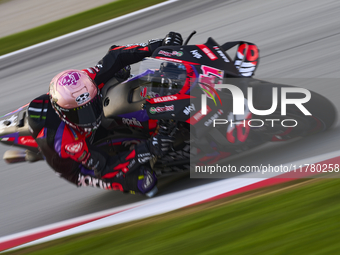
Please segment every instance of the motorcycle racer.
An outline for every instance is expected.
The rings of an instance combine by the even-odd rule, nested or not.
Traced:
[[[169,135],[171,130],[165,121],[160,125],[159,132],[145,143],[136,144],[133,150],[122,152],[111,158],[90,143],[93,138],[93,131],[99,127],[103,114],[101,90],[106,82],[113,77],[128,78],[130,74],[129,65],[140,61],[145,57],[151,56],[154,50],[163,45],[182,45],[183,40],[179,33],[171,32],[163,39],[150,40],[147,44],[134,44],[122,46],[112,45],[106,55],[100,60],[96,66],[82,70],[73,69],[64,71],[56,75],[50,83],[49,95],[45,94],[33,100],[28,106],[28,123],[32,134],[47,162],[61,177],[78,186],[92,186],[107,189],[111,189],[134,193],[140,193],[152,196],[156,190],[157,178],[148,165],[149,159],[154,156],[161,157],[169,151],[173,138]]]

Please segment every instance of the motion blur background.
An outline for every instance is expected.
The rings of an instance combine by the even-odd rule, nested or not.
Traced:
[[[6,36],[33,28],[57,20],[97,7],[114,1],[111,0],[98,0],[94,1],[88,0],[62,0],[58,1],[36,0],[0,0],[0,38]]]
[[[191,43],[204,43],[209,35],[221,44],[228,41],[244,40],[256,43],[260,50],[260,64],[255,77],[268,79],[281,78],[316,78],[316,83],[301,85],[331,99],[339,112],[340,106],[338,99],[340,95],[339,84],[335,82],[340,76],[339,67],[340,11],[340,2],[333,0],[320,1],[316,0],[229,0],[180,0],[169,5],[104,27],[96,31],[91,31],[53,43],[47,46],[5,58],[0,60],[0,116],[5,114],[28,102],[36,96],[46,92],[50,79],[61,70],[71,68],[84,68],[94,65],[105,53],[110,45],[143,42],[149,39],[161,37],[173,30],[180,32],[184,38],[194,29],[199,33],[193,37]],[[0,202],[1,206],[0,221],[0,237],[22,231],[144,199],[138,196],[132,196],[90,188],[77,189],[54,175],[44,162],[29,164],[8,165],[0,161]],[[338,208],[325,209],[340,202],[339,194],[329,191],[335,196],[320,200],[307,196],[316,190],[326,190],[324,186],[307,191],[294,192],[283,201],[288,202],[301,194],[306,195],[303,201],[296,201],[297,205],[310,201],[315,203],[299,214],[300,207],[290,210],[296,213],[286,218],[282,214],[281,221],[277,217],[268,225],[263,224],[271,216],[244,226],[241,219],[231,212],[227,215],[219,214],[219,218],[202,219],[198,224],[192,224],[192,230],[206,224],[207,228],[204,233],[215,233],[218,237],[223,233],[209,229],[212,224],[230,218],[239,224],[229,234],[238,237],[249,235],[250,240],[257,233],[263,230],[263,242],[269,244],[266,249],[288,247],[287,253],[293,254],[293,247],[299,247],[303,242],[323,246],[321,238],[298,240],[291,242],[280,235],[281,242],[270,242],[271,235],[264,231],[271,229],[279,236],[281,230],[275,226],[287,227],[286,235],[303,228],[311,235],[328,234],[334,237],[338,235],[336,217],[338,213]],[[65,0],[53,1],[35,0],[0,0],[0,38],[81,12],[113,1]],[[270,160],[270,164],[280,164],[339,150],[339,126],[338,121],[333,129],[326,133],[294,143],[283,143],[278,147],[264,147],[246,158],[249,165]],[[211,180],[190,179],[185,177],[163,187],[160,195],[215,181]],[[239,205],[237,214],[257,209],[261,215],[261,208],[252,208],[251,204],[259,200]],[[260,205],[275,212],[274,199]],[[317,78],[328,78],[328,83],[318,83]],[[316,219],[306,224],[302,219],[307,217]],[[0,156],[9,148],[0,146]],[[323,222],[317,215],[324,219],[334,219],[334,222]],[[311,208],[316,208],[315,214],[310,214]],[[176,248],[189,246],[184,243]],[[211,252],[213,247],[204,247]],[[224,226],[227,230],[230,221]],[[300,233],[300,237],[304,237],[304,233]],[[264,243],[256,245],[263,247]],[[242,242],[234,245],[240,246]],[[251,228],[262,224],[257,228]]]

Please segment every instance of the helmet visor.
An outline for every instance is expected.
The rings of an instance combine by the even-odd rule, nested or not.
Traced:
[[[59,107],[59,108],[65,119],[67,121],[79,127],[84,128],[96,128],[100,123],[103,111],[102,101],[100,96],[98,95],[84,105],[76,108],[70,109],[66,109]]]

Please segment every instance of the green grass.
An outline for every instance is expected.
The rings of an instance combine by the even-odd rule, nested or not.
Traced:
[[[340,246],[339,238],[340,234],[340,179],[325,179],[305,182],[295,181],[293,187],[285,188],[281,185],[275,188],[265,189],[259,194],[246,194],[231,201],[231,198],[189,208],[144,220],[120,225],[98,231],[81,234],[13,252],[8,254],[168,254],[233,254],[326,254],[339,254]]]
[[[86,27],[123,15],[164,1],[166,0],[119,0],[112,3],[96,8],[50,23],[22,32],[5,37],[0,38],[0,55],[1,55],[45,41]]]

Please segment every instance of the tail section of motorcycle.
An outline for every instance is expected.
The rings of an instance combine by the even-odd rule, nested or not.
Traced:
[[[0,120],[0,142],[5,145],[15,147],[20,149],[14,150],[8,150],[4,153],[3,158],[7,163],[32,162],[43,160],[43,156],[39,153],[38,146],[33,138],[30,134],[28,125],[27,121],[26,110],[29,105],[24,105],[16,110],[1,117]]]

